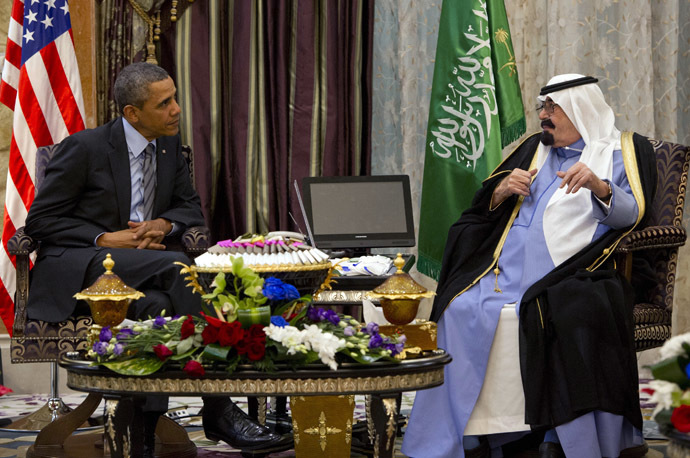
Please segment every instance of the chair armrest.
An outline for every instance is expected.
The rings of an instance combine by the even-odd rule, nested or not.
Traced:
[[[633,231],[622,239],[614,251],[616,253],[626,253],[645,249],[664,248],[679,247],[685,244],[686,238],[686,231],[683,227],[673,226],[650,226],[639,230]]]
[[[24,233],[24,227],[20,227],[10,239],[7,244],[7,248],[9,253],[16,256],[27,255],[36,250],[38,246],[38,242],[34,241],[32,237]]]
[[[181,238],[182,243],[185,251],[192,259],[207,251],[210,245],[210,230],[205,226],[194,226],[186,229]]]
[[[14,301],[15,303],[15,313],[12,333],[13,337],[22,337],[24,334],[24,330],[27,318],[27,314],[26,307],[28,298],[29,286],[29,273],[30,263],[29,254],[37,249],[39,244],[24,232],[24,228],[20,227],[8,241],[7,246],[8,252],[12,255],[16,256],[16,289]]]

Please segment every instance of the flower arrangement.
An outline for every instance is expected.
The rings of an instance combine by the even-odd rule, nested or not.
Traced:
[[[668,433],[674,429],[683,433],[690,433],[690,332],[673,337],[664,343],[660,350],[661,361],[651,366],[651,370],[655,379],[649,382],[649,389],[643,389],[651,395],[650,402],[656,402],[656,407],[653,413],[654,420],[659,424],[661,432]]]
[[[101,331],[98,340],[87,353],[88,357],[116,372],[127,375],[149,375],[167,366],[182,368],[189,376],[202,376],[209,364],[218,363],[229,372],[235,371],[240,364],[247,364],[258,370],[271,371],[276,369],[276,363],[282,363],[293,368],[312,363],[320,362],[335,370],[340,362],[350,360],[366,364],[382,359],[396,361],[395,356],[403,351],[405,336],[391,337],[381,335],[375,323],[362,324],[350,316],[307,305],[311,297],[299,295],[295,287],[273,277],[264,279],[241,264],[241,258],[236,269],[233,264],[233,280],[227,281],[223,273],[217,274],[212,292],[203,296],[209,306],[199,317],[185,316],[166,317],[161,316],[115,330],[105,326]],[[268,324],[239,322],[238,311],[272,303],[273,313]]]

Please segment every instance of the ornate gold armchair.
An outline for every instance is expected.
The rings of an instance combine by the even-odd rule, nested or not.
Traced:
[[[16,421],[7,428],[14,429],[39,430],[48,423],[69,410],[63,403],[58,394],[58,373],[57,360],[67,352],[85,350],[87,334],[92,322],[91,316],[76,316],[62,322],[56,323],[28,319],[26,307],[29,293],[30,267],[30,254],[40,249],[40,244],[24,233],[23,228],[19,228],[7,245],[9,253],[16,256],[16,278],[15,313],[11,345],[11,363],[51,362],[51,377],[50,398],[47,404],[32,414]],[[181,243],[185,251],[192,259],[207,250],[209,244],[209,230],[203,226],[189,228],[182,236]],[[55,151],[55,145],[39,148],[37,152],[35,181],[37,191],[45,174],[45,169]],[[189,147],[183,147],[186,159],[191,162],[191,151]],[[190,172],[194,168],[190,165]]]
[[[658,176],[656,194],[652,206],[648,211],[646,226],[632,232],[622,240],[615,251],[620,266],[636,288],[637,298],[634,308],[635,338],[636,351],[640,351],[661,346],[665,340],[671,337],[671,322],[674,288],[679,247],[685,243],[686,231],[683,225],[683,214],[690,156],[690,147],[662,141],[650,140],[656,152]]]

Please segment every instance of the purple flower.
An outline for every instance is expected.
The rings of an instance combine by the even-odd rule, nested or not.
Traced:
[[[327,318],[327,311],[321,308],[315,307],[310,307],[307,312],[307,317],[312,321],[316,322],[320,322]]]
[[[122,354],[124,350],[124,346],[120,343],[116,343],[114,346],[113,351],[114,355],[117,356],[121,355]]]
[[[155,329],[159,329],[166,325],[167,323],[166,319],[165,318],[161,316],[157,316],[154,320],[153,324],[153,328]]]
[[[402,344],[406,343],[407,339],[405,335],[403,334],[402,334],[398,336],[397,341],[397,342]]]
[[[348,326],[346,327],[345,327],[343,331],[344,335],[350,337],[354,335],[355,333],[354,327]]]
[[[403,351],[404,347],[404,343],[399,343],[395,344],[395,351],[392,353],[393,355],[394,356],[401,353]]]
[[[270,322],[275,326],[280,327],[284,327],[288,325],[288,322],[281,316],[271,316]]]
[[[340,321],[340,319],[338,315],[334,310],[330,309],[325,311],[324,315],[324,319],[325,319],[331,322],[333,324],[337,326]]]
[[[134,335],[135,335],[135,333],[132,329],[128,328],[124,328],[120,330],[116,336],[117,341],[126,339]]]
[[[395,355],[396,353],[396,344],[389,343],[385,343],[381,345],[383,349],[391,351],[392,355]]]
[[[378,334],[373,334],[370,339],[368,347],[371,349],[375,348],[379,348],[382,344],[383,342],[383,338]]]
[[[102,341],[94,343],[93,348],[93,350],[100,356],[104,356],[107,352],[108,344],[105,342]]]
[[[379,332],[379,327],[377,323],[373,322],[369,322],[366,326],[365,331],[368,335],[373,335]]]
[[[112,332],[110,328],[110,326],[106,326],[101,329],[99,336],[99,340],[102,342],[109,342],[112,338]]]

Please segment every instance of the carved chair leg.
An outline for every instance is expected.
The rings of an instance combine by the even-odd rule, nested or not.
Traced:
[[[62,447],[66,439],[93,414],[102,399],[102,395],[94,393],[90,393],[82,403],[70,413],[61,417],[44,427],[38,435],[36,439],[34,447],[37,449],[42,448]]]

